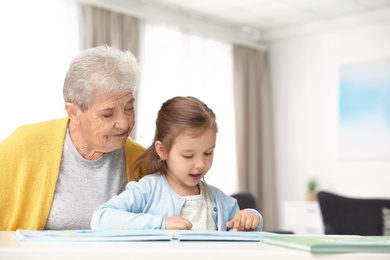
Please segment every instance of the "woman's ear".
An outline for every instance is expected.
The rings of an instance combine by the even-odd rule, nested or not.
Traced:
[[[167,154],[166,150],[164,146],[160,141],[156,141],[154,145],[155,145],[155,149],[161,160],[166,160],[167,156]]]
[[[76,105],[70,102],[66,102],[65,105],[65,109],[67,112],[68,116],[73,123],[77,123],[78,121],[78,115],[77,117],[78,107]]]

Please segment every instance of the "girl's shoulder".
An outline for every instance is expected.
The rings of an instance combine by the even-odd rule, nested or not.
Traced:
[[[138,179],[138,183],[142,184],[149,183],[154,183],[161,182],[161,179],[165,179],[164,178],[163,174],[162,174],[158,172],[150,174],[143,176],[139,181]]]
[[[165,178],[159,173],[155,173],[143,176],[140,180],[136,181],[131,181],[126,185],[127,189],[130,189],[141,190],[146,193],[151,193],[152,191],[159,190],[161,189],[163,181],[161,178]]]
[[[143,176],[139,181],[143,180],[158,179],[162,178],[164,177],[162,173],[158,172],[154,173],[153,173]]]

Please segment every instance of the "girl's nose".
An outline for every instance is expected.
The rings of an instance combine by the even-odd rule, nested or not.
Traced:
[[[198,169],[203,169],[205,165],[204,159],[202,158],[201,158],[197,160],[195,164],[195,168]]]

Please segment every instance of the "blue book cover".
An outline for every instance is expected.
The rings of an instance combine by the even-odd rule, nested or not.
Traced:
[[[103,241],[160,241],[246,241],[261,242],[264,236],[275,235],[272,233],[256,231],[250,232],[240,232],[218,231],[206,230],[202,231],[198,230],[162,230],[158,229],[148,230],[139,230],[135,229],[131,230],[27,230],[19,229],[14,233],[19,242],[43,242],[66,241],[89,241],[94,242]]]

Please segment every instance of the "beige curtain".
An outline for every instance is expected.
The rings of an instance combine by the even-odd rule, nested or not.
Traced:
[[[83,49],[103,44],[106,44],[111,46],[115,46],[123,50],[130,50],[138,59],[139,49],[139,32],[138,19],[130,16],[93,6],[86,5],[82,5],[81,8],[82,19],[81,34],[82,43],[81,44]]]
[[[268,67],[265,53],[266,52],[235,45],[233,50],[234,54],[234,82],[237,134],[238,173],[239,187],[239,191],[249,191],[255,195],[257,202],[257,206],[264,218],[264,230],[268,231],[275,229],[277,225],[276,216],[276,198],[274,168],[274,160],[272,120],[271,113],[271,96],[268,75]]]

